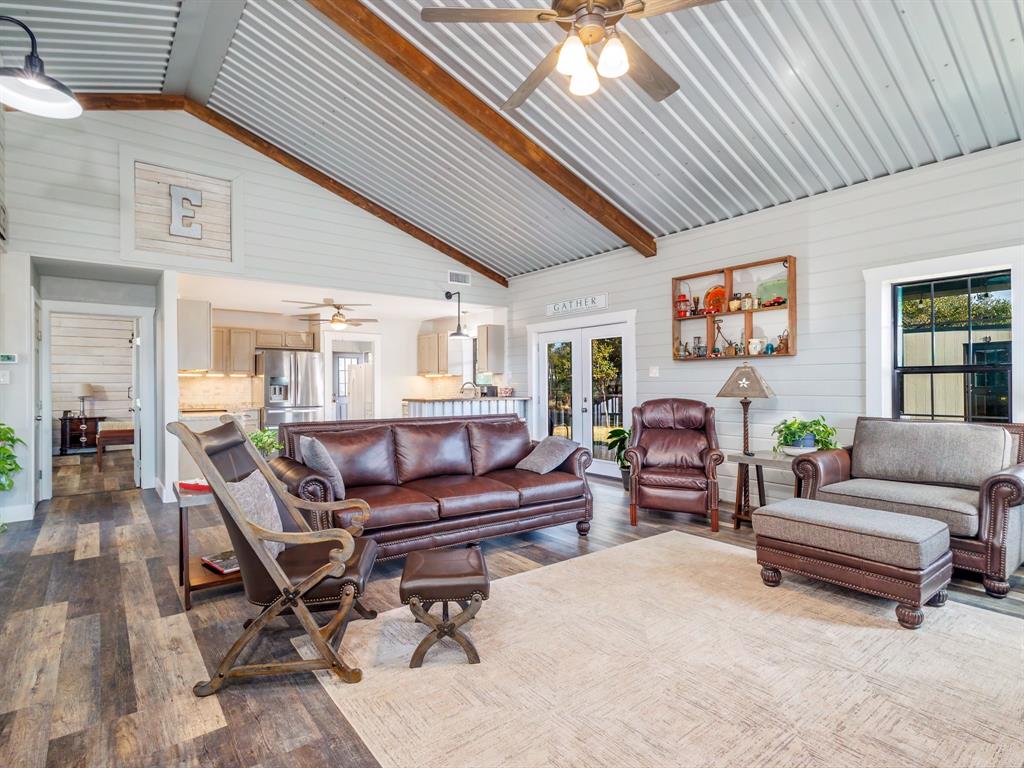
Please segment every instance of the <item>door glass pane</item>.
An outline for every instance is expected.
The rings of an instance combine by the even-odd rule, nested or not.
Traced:
[[[572,439],[572,342],[554,342],[547,344],[548,434]]]
[[[927,366],[932,364],[932,313],[931,284],[898,286],[896,297],[899,322],[897,364],[901,366]]]
[[[590,413],[594,459],[615,461],[615,454],[607,445],[609,430],[623,427],[622,393],[623,389],[622,362],[622,337],[593,339],[591,343],[591,380],[592,384]]]

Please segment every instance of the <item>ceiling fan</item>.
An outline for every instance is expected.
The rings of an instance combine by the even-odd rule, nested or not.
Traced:
[[[600,84],[599,77],[616,78],[626,74],[655,101],[662,101],[680,87],[632,38],[618,30],[617,26],[624,18],[641,19],[711,3],[718,0],[551,0],[551,9],[481,8],[424,7],[421,12],[422,21],[429,22],[469,23],[555,23],[567,32],[566,39],[551,50],[514,93],[502,105],[501,110],[517,109],[553,70],[570,77],[570,92],[581,97],[597,92]],[[595,68],[586,48],[606,40]]]
[[[344,304],[336,302],[333,298],[327,297],[320,303],[312,303],[305,301],[282,300],[286,303],[299,304],[306,310],[315,310],[322,308],[333,308],[335,311],[329,319],[318,318],[318,313],[308,312],[297,315],[295,317],[309,318],[311,322],[329,324],[332,330],[343,330],[349,327],[356,327],[369,323],[377,323],[378,319],[362,318],[350,318],[345,315],[344,310],[360,307],[372,306],[368,304]]]

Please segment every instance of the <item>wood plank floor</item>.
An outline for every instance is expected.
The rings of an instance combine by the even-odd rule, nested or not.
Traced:
[[[96,453],[84,453],[53,457],[53,495],[57,497],[104,492],[128,490],[135,488],[133,457],[130,450],[113,449],[105,451],[102,471],[96,467]]]
[[[177,511],[173,505],[162,505],[152,491],[118,490],[56,498],[40,506],[34,521],[14,524],[0,538],[0,763],[4,766],[64,768],[71,766],[324,766],[354,768],[378,765],[338,710],[310,674],[229,684],[217,697],[193,698],[190,688],[213,668],[254,611],[235,586],[193,594],[193,611],[184,612],[177,584]],[[594,479],[595,519],[589,538],[579,538],[572,525],[484,542],[491,577],[499,578],[674,529],[750,548],[754,545],[750,528],[734,531],[728,521],[716,535],[699,518],[644,512],[637,528],[628,526],[624,491],[612,482]],[[1014,576],[1014,592],[1002,601],[987,598],[977,578],[958,576],[951,588],[951,599],[1024,618],[1024,569]],[[364,602],[382,611],[399,604],[397,590],[402,560],[380,562]],[[202,508],[192,513],[193,551],[217,551],[229,545],[215,510]],[[278,619],[279,630],[258,644],[252,657],[284,659],[294,656],[290,640],[301,630]]]

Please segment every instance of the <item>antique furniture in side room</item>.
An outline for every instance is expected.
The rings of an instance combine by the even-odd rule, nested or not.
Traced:
[[[219,574],[203,566],[201,557],[190,557],[190,543],[189,510],[194,507],[199,507],[216,503],[212,491],[194,491],[181,488],[179,482],[175,482],[172,489],[178,502],[179,522],[179,545],[178,558],[179,584],[183,589],[184,606],[186,611],[191,610],[191,592],[241,582],[241,571],[224,574]]]
[[[764,399],[771,398],[774,394],[770,387],[756,370],[748,364],[744,363],[733,371],[719,392],[717,397],[740,398],[743,417],[743,434],[742,452],[744,456],[750,457],[754,455],[749,446],[749,408],[753,398]],[[750,522],[749,463],[741,462],[738,467],[733,520],[734,528],[738,529],[742,521]],[[760,502],[763,506],[765,500],[763,470],[760,464],[755,464]]]
[[[104,420],[104,416],[88,416],[83,418],[77,415],[60,416],[60,442],[59,455],[66,455],[69,450],[75,450],[92,448],[96,447],[96,438],[98,430],[98,423]]]
[[[712,531],[718,531],[718,491],[717,468],[724,460],[724,454],[719,449],[714,418],[715,410],[702,402],[688,399],[661,399],[648,401],[632,409],[632,430],[629,449],[624,454],[630,466],[630,524],[636,527],[638,507],[705,515],[709,518]]]
[[[343,661],[339,652],[345,630],[353,612],[364,618],[375,618],[375,613],[364,608],[358,600],[364,591],[376,558],[377,547],[374,541],[359,537],[369,511],[365,502],[355,499],[319,504],[291,496],[276,478],[262,456],[255,450],[239,423],[227,417],[226,424],[197,435],[181,422],[170,423],[166,429],[180,439],[208,481],[234,547],[247,599],[261,611],[244,625],[244,631],[230,648],[210,681],[197,683],[192,691],[199,697],[216,693],[228,679],[326,669],[344,681],[352,683],[360,681],[362,672]],[[276,616],[289,612],[295,615],[320,657],[282,662],[235,664],[240,653]],[[272,530],[249,521],[248,515],[253,513],[240,503],[232,486],[248,480],[259,472],[272,499],[282,530]],[[321,512],[347,510],[350,515],[348,528],[312,531],[302,511]],[[333,615],[321,626],[310,611],[333,610]],[[285,546],[274,556],[266,545],[267,541]]]
[[[897,601],[896,615],[901,627],[917,629],[923,622],[922,605],[943,606],[953,568],[948,526],[944,522],[923,517],[876,510],[858,509],[844,505],[803,499],[787,499],[755,510],[753,516],[757,555],[764,584],[773,588],[781,583],[781,569]]]
[[[421,667],[427,650],[444,637],[451,637],[463,648],[471,665],[481,662],[478,653],[470,638],[460,628],[476,615],[482,604],[489,597],[489,580],[485,560],[478,545],[462,548],[412,552],[407,556],[400,584],[400,597],[403,603],[408,605],[415,618],[432,630],[417,646],[410,661],[410,668]],[[463,610],[452,619],[449,615],[449,602],[456,602]],[[430,613],[432,606],[439,601],[443,605],[440,619]]]
[[[853,447],[802,454],[794,460],[794,471],[802,481],[802,497],[844,504],[853,507],[885,510],[935,519],[948,524],[954,567],[981,573],[989,596],[1004,597],[1010,589],[1009,576],[1024,560],[1024,524],[1021,505],[1024,500],[1024,425],[910,421],[863,417],[858,419]]]
[[[415,550],[434,549],[573,522],[582,537],[588,533],[592,516],[592,498],[585,472],[592,460],[590,451],[579,447],[558,469],[542,475],[515,467],[534,448],[525,423],[512,414],[472,416],[296,423],[281,424],[279,428],[283,454],[270,462],[271,467],[294,495],[318,501],[335,498],[328,480],[302,462],[301,437],[317,437],[339,469],[348,495],[365,500],[371,508],[364,535],[378,542],[380,559],[401,556]],[[347,525],[344,511],[331,516],[325,513],[313,521],[313,528]]]
[[[96,467],[98,471],[103,471],[103,456],[105,448],[112,446],[134,445],[134,424],[130,421],[118,421],[114,422],[104,421],[98,424],[97,432],[95,441],[96,445]]]

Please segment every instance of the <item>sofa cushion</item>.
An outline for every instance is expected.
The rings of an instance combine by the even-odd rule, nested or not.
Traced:
[[[474,475],[485,475],[493,471],[512,468],[532,451],[528,428],[524,422],[517,421],[487,423],[487,422],[468,424]]]
[[[855,478],[867,478],[917,483],[934,483],[978,488],[987,477],[1010,465],[1013,441],[1008,430],[986,425],[961,423],[875,420],[861,418],[857,423],[850,475]]]
[[[473,470],[468,431],[465,422],[443,422],[443,423],[394,425],[395,447],[399,482],[404,483],[422,478],[444,475],[472,475]]]
[[[439,506],[436,500],[427,495],[402,486],[388,485],[373,485],[347,488],[349,498],[363,499],[370,507],[370,517],[363,527],[367,530],[425,522],[435,521],[439,519]],[[340,527],[345,527],[350,511],[335,512],[334,523]]]
[[[316,433],[316,437],[324,447],[337,466],[346,485],[350,487],[381,484],[396,485],[398,480],[395,464],[395,455],[391,426],[382,426],[363,429]],[[303,462],[301,452],[297,459]]]
[[[339,500],[345,499],[345,489],[344,480],[336,464],[325,447],[317,438],[303,435],[299,438],[304,464],[327,479],[331,487],[334,499]]]
[[[677,467],[703,469],[701,454],[708,446],[706,434],[702,431],[691,429],[657,429],[643,429],[637,443],[647,451],[644,460],[645,467]]]
[[[402,486],[438,500],[441,519],[496,510],[515,509],[519,507],[519,493],[516,489],[492,479],[468,475],[450,475],[418,479]]]
[[[952,536],[971,537],[977,535],[979,528],[979,494],[978,490],[912,483],[859,478],[824,486],[818,490],[816,498],[823,501],[934,519],[947,524]]]
[[[656,487],[674,488],[692,490],[707,490],[708,480],[703,469],[699,470],[679,467],[646,467],[640,471],[638,478],[641,485]]]
[[[546,474],[556,469],[564,463],[580,446],[572,440],[558,436],[547,436],[534,447],[530,453],[515,465],[516,469],[528,471],[540,474]]]
[[[506,469],[489,473],[486,477],[512,487],[518,491],[521,505],[526,505],[577,498],[585,494],[585,485],[583,479],[566,472],[554,471],[542,475],[530,471],[514,469]]]
[[[752,525],[756,535],[809,546],[903,568],[922,570],[949,551],[949,531],[940,521],[867,509],[854,509],[838,504],[798,498],[773,503],[755,510],[752,516]]]

